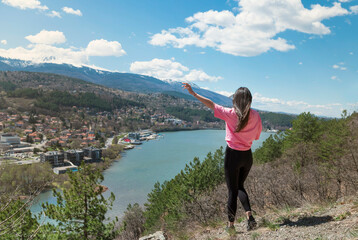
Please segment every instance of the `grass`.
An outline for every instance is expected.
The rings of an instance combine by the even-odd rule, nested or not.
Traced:
[[[334,218],[335,221],[340,221],[345,219],[352,214],[348,211],[339,215]]]
[[[277,220],[276,218],[274,222],[277,224],[279,224],[284,223],[287,219],[288,221],[288,218],[283,216],[278,217]]]
[[[279,225],[271,222],[268,220],[264,218],[262,218],[262,220],[260,221],[262,221],[261,225],[264,227],[266,227],[270,229],[271,231],[275,231],[279,229]]]
[[[256,232],[251,234],[251,239],[254,240],[259,239],[257,238],[261,235],[260,234]]]
[[[246,220],[248,218],[244,217],[241,217],[237,219],[237,223],[240,223]]]

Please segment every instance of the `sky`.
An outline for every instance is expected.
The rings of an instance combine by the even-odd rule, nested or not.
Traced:
[[[229,96],[242,86],[248,87],[253,95],[252,107],[268,111],[293,113],[310,112],[319,116],[340,117],[343,109],[350,113],[358,110],[358,0],[319,0],[315,1],[285,0],[179,0],[108,0],[104,1],[82,0],[0,0],[0,56],[37,62],[67,63],[77,66],[83,65],[112,71],[129,72],[153,76],[163,80],[167,79],[193,82],[203,88]]]

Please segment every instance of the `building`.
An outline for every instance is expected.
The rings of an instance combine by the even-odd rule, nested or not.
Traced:
[[[10,149],[11,149],[11,145],[8,143],[4,143],[0,142],[0,154],[4,154],[6,152]]]
[[[40,161],[43,162],[49,162],[53,167],[57,167],[65,165],[64,164],[64,154],[63,152],[55,151],[48,151],[50,152],[42,153],[40,155]]]
[[[8,133],[6,134],[2,134],[0,140],[1,143],[7,143],[13,145],[19,145],[20,143],[20,138],[19,136]]]
[[[65,151],[64,155],[66,160],[67,160],[78,166],[79,166],[84,158],[84,151],[82,150],[76,150],[73,149]]]
[[[128,134],[128,138],[132,140],[139,140],[140,138],[140,133],[132,132]]]
[[[83,149],[84,153],[84,156],[91,158],[92,161],[98,161],[102,159],[102,149],[100,149],[90,146],[92,147],[87,147]]]
[[[62,167],[57,167],[53,168],[53,172],[56,174],[63,174],[67,172],[69,170],[73,172],[74,172],[78,171],[78,167],[76,166],[64,166]]]

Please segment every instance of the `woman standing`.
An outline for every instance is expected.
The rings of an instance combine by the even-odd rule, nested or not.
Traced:
[[[228,217],[229,222],[228,223],[227,230],[235,230],[234,224],[237,207],[237,196],[246,212],[247,220],[247,231],[251,230],[257,226],[256,222],[251,212],[251,208],[247,192],[244,188],[244,183],[249,173],[253,162],[251,148],[252,142],[259,139],[262,129],[261,119],[257,111],[251,109],[252,96],[248,88],[244,87],[240,87],[235,93],[233,97],[233,108],[228,108],[221,106],[202,96],[194,92],[189,83],[183,83],[183,87],[192,95],[206,106],[214,111],[214,116],[223,120],[226,122],[226,135],[225,139],[227,143],[225,154],[224,166],[225,170],[225,177],[228,190],[228,201],[227,205]]]

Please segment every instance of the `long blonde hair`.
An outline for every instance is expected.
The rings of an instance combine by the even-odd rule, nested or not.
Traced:
[[[238,118],[237,126],[236,127],[235,132],[238,132],[244,128],[247,124],[249,119],[249,115],[252,101],[252,97],[251,93],[248,88],[244,87],[239,87],[241,88],[237,89],[233,97],[233,106]]]

